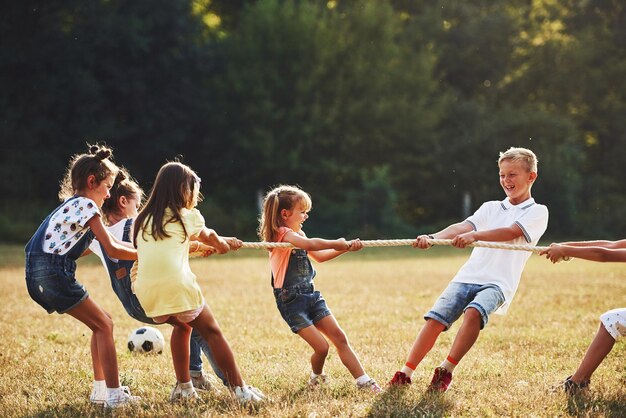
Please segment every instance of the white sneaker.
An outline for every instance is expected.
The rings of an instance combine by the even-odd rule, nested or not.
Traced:
[[[208,377],[203,372],[201,375],[197,376],[191,376],[191,381],[193,385],[194,388],[198,390],[203,390],[207,391],[212,389],[212,385]]]
[[[131,395],[128,386],[121,386],[120,390],[114,391],[107,395],[107,398],[104,402],[104,408],[116,408],[132,404],[138,403],[141,398],[139,396],[135,396]]]
[[[235,387],[234,391],[235,395],[239,401],[243,404],[258,404],[262,402],[266,399],[265,395],[258,389],[252,386],[246,385],[240,386]]]
[[[190,382],[183,384],[177,382],[177,383],[171,393],[170,398],[170,402],[180,402],[178,401],[186,402],[191,400],[196,401],[194,400],[199,400],[199,397],[193,386]]]
[[[89,398],[91,403],[99,405],[103,405],[107,399],[106,388],[103,390],[99,390],[94,387],[91,393]],[[130,395],[130,391],[128,386],[120,386],[120,389]]]
[[[311,376],[308,382],[308,387],[313,388],[319,386],[325,385],[328,383],[328,379],[326,375],[324,374],[319,374],[321,375]]]
[[[251,392],[263,401],[267,400],[267,398],[265,394],[257,388],[253,386],[249,385],[248,386],[247,385],[248,389]]]
[[[381,393],[382,391],[381,387],[378,385],[374,379],[371,379],[366,382],[362,384],[357,384],[357,387],[361,390],[368,390],[374,393]]]
[[[90,402],[94,404],[101,405],[105,404],[106,398],[106,389],[102,390],[99,390],[94,387],[89,397]]]

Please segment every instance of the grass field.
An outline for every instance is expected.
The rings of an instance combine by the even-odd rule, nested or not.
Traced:
[[[139,405],[112,413],[88,404],[92,376],[89,352],[90,331],[68,315],[49,315],[29,298],[26,290],[20,249],[4,246],[0,260],[0,417],[153,416],[256,416],[260,417],[399,416],[626,416],[626,345],[620,340],[593,377],[590,394],[574,400],[551,388],[575,369],[597,329],[599,315],[609,309],[624,306],[626,293],[626,265],[573,261],[554,265],[537,256],[532,256],[524,272],[520,288],[507,316],[494,316],[476,344],[455,370],[454,385],[442,396],[424,395],[434,367],[444,358],[458,329],[459,321],[438,342],[415,373],[409,390],[385,392],[378,396],[358,391],[332,347],[325,371],[331,379],[329,386],[312,391],[307,388],[310,350],[302,340],[291,333],[277,311],[270,288],[267,258],[261,250],[241,250],[236,254],[191,261],[209,303],[229,341],[246,381],[264,391],[272,400],[255,410],[240,407],[224,388],[200,393],[203,403],[194,405],[172,405],[167,400],[175,380],[168,346],[162,355],[151,356],[131,355],[125,348],[127,335],[141,324],[128,317],[111,290],[108,277],[97,260],[80,261],[78,276],[92,295],[114,318],[121,380],[143,399]],[[384,385],[403,363],[422,321],[422,317],[467,257],[470,251],[442,247],[421,251],[408,248],[367,249],[318,266],[317,284],[371,377]],[[168,342],[171,328],[160,326]]]

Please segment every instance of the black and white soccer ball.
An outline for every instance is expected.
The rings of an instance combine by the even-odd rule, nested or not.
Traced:
[[[133,331],[129,335],[127,344],[129,351],[139,353],[152,353],[161,354],[164,347],[164,338],[161,332],[156,328],[148,326],[144,326]]]

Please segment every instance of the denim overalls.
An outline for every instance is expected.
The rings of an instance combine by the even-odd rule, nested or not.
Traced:
[[[133,260],[120,260],[114,261],[108,256],[105,249],[100,242],[99,244],[101,248],[103,259],[106,264],[113,290],[122,304],[129,316],[141,322],[151,324],[156,324],[153,320],[147,316],[136,296],[132,291],[130,272],[134,262]],[[133,221],[132,219],[127,219],[124,228],[122,239],[125,242],[130,242],[130,231]]]
[[[87,289],[75,279],[76,261],[89,246],[95,236],[90,228],[69,251],[63,255],[44,253],[43,248],[46,231],[50,218],[63,206],[79,196],[74,196],[57,207],[42,223],[25,247],[25,263],[26,283],[30,297],[50,313],[55,312],[64,313],[75,307],[88,297]]]
[[[331,313],[319,291],[315,291],[313,282],[316,272],[311,263],[306,251],[301,249],[292,249],[282,288],[273,288],[277,306],[283,318],[295,334],[302,329],[312,325]],[[274,278],[272,274],[272,288],[274,284]]]

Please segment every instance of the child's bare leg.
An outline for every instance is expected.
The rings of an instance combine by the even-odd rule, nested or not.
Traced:
[[[326,335],[337,349],[340,359],[355,379],[366,374],[358,358],[349,343],[345,333],[341,328],[333,315],[330,315],[325,317],[316,323],[315,327],[321,331],[325,335]]]
[[[426,323],[420,331],[410,351],[407,362],[415,366],[419,365],[423,359],[433,347],[438,337],[445,329],[445,325],[433,319],[427,319]]]
[[[119,381],[118,369],[115,346],[113,336],[113,322],[106,312],[99,307],[89,296],[84,301],[67,313],[85,324],[93,331],[97,347],[97,360],[92,358],[92,363],[99,362],[102,371],[108,388],[117,388],[120,386]],[[94,368],[94,375],[96,372],[96,368]]]
[[[173,325],[173,330],[171,336],[170,343],[174,368],[177,380],[180,383],[185,383],[191,381],[189,370],[189,361],[190,351],[189,344],[192,328],[188,325],[179,321],[175,318],[171,317],[167,322]]]
[[[469,351],[476,341],[480,332],[482,319],[478,310],[470,307],[465,312],[463,322],[455,338],[450,351],[448,355],[458,362],[463,358],[465,354]]]
[[[202,336],[206,341],[214,354],[215,360],[218,366],[226,376],[230,386],[243,386],[243,380],[241,374],[235,361],[233,353],[216,320],[206,304],[204,308],[198,317],[189,323],[193,328],[198,330]],[[185,366],[188,368],[188,364]]]
[[[98,353],[98,342],[96,339],[96,334],[92,332],[91,335],[91,365],[93,368],[93,380],[104,380],[104,371],[102,371],[102,367],[100,364],[100,356]]]
[[[322,374],[326,358],[328,354],[329,346],[327,342],[315,326],[311,325],[298,331],[297,334],[307,342],[312,347],[314,351],[310,358],[313,373],[318,374]]]
[[[615,339],[611,336],[601,323],[600,326],[593,340],[589,346],[584,357],[575,373],[572,375],[571,379],[573,382],[578,384],[589,380],[597,368],[612,349],[615,343]]]

